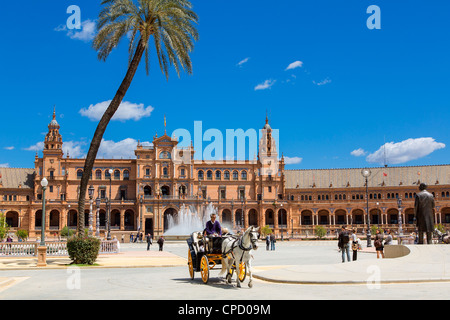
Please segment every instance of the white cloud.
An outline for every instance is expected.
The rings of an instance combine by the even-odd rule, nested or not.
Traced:
[[[82,147],[87,144],[84,142],[70,141],[66,141],[68,142],[64,142],[62,148],[65,155],[67,156],[67,154],[72,158],[82,158],[86,156],[86,154],[82,149]]]
[[[266,80],[264,83],[260,84],[259,84],[254,88],[255,92],[257,90],[265,90],[270,88],[275,84],[276,80]]]
[[[244,59],[240,61],[240,62],[236,65],[240,67],[241,66],[246,63],[247,63],[250,58],[248,57]]]
[[[5,150],[13,150],[16,148],[13,146],[7,146],[9,147],[4,147]]]
[[[137,121],[144,117],[149,117],[154,109],[152,106],[144,107],[144,104],[136,104],[129,102],[125,101],[121,103],[121,104],[112,119],[112,120],[116,120],[123,121],[132,119]],[[82,109],[78,112],[83,116],[87,116],[91,121],[96,121],[100,120],[107,108],[111,102],[110,100],[91,105],[86,109]]]
[[[313,81],[313,83],[319,86],[325,85],[332,82],[331,79],[327,78],[319,82]]]
[[[0,163],[0,168],[9,168],[9,163]]]
[[[371,163],[375,163],[384,164],[385,158],[389,164],[399,164],[425,157],[435,151],[446,147],[446,144],[437,142],[433,138],[427,137],[425,138],[409,139],[396,143],[393,142],[387,143],[382,146],[375,152],[368,155],[366,160]]]
[[[103,139],[96,158],[113,159],[111,158],[118,159],[122,158],[125,159],[134,158],[135,156],[134,152],[136,149],[138,141],[132,138],[127,138],[123,140],[118,142],[110,140],[105,140]],[[148,146],[152,144],[149,142],[142,142],[141,144],[144,146]]]
[[[71,38],[72,39],[88,42],[94,39],[96,32],[96,22],[88,19],[82,22],[81,23],[81,30],[79,31],[75,29],[71,30],[68,30],[66,25],[61,25],[55,28],[54,30],[58,32],[67,32],[67,36]]]
[[[366,155],[367,153],[364,149],[360,148],[355,150],[354,149],[351,153],[351,155],[352,155],[356,157],[358,157]]]
[[[44,142],[39,142],[27,148],[24,148],[24,150],[29,151],[42,151],[44,147]]]
[[[285,70],[285,71],[295,69],[303,66],[303,62],[301,61],[296,61],[292,63],[288,65],[288,66]]]
[[[284,157],[285,164],[289,165],[292,164],[298,164],[302,162],[303,158],[299,157]]]

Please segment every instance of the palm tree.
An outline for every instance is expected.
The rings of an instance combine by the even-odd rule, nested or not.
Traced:
[[[145,61],[147,76],[149,72],[149,48],[152,37],[161,70],[168,81],[169,67],[173,65],[179,77],[181,68],[189,74],[192,74],[192,66],[189,54],[194,49],[194,41],[198,41],[198,33],[195,27],[198,20],[190,2],[186,0],[138,0],[138,6],[131,0],[102,0],[103,7],[99,15],[99,21],[97,27],[98,32],[93,42],[93,47],[98,53],[98,59],[105,61],[113,49],[117,47],[120,41],[125,38],[130,39],[128,48],[129,54],[128,69],[124,78],[113,99],[100,120],[91,142],[85,162],[82,178],[80,184],[78,206],[79,217],[78,224],[78,234],[83,235],[85,199],[90,176],[103,136],[108,124],[119,107],[130,85],[142,58],[145,53]]]

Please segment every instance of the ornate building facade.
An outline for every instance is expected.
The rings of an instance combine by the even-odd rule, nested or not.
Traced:
[[[137,145],[134,159],[97,159],[91,174],[90,184],[93,188],[93,229],[104,236],[106,228],[107,203],[110,203],[110,217],[111,233],[118,236],[140,231],[157,236],[163,234],[167,228],[169,215],[175,217],[183,205],[196,207],[198,212],[210,202],[217,208],[220,220],[236,230],[251,225],[270,226],[277,235],[292,236],[312,235],[316,225],[322,225],[331,232],[344,224],[353,226],[360,231],[367,227],[367,222],[394,229],[399,228],[400,216],[404,230],[413,230],[414,206],[414,196],[420,182],[426,182],[436,198],[435,222],[450,226],[450,165],[371,168],[367,199],[365,181],[361,174],[361,169],[286,170],[283,156],[279,157],[268,119],[266,119],[260,140],[257,160],[207,161],[194,160],[194,147],[178,148],[178,141],[164,133],[162,137],[155,136],[151,146]],[[45,176],[49,183],[46,193],[46,236],[57,235],[64,226],[75,229],[78,221],[77,201],[80,180],[83,172],[84,159],[75,159],[62,152],[63,139],[54,113],[45,138],[42,158],[36,154],[34,168],[0,168],[0,208],[12,230],[27,229],[31,238],[40,236],[42,220],[42,188],[39,184]],[[89,223],[90,197],[86,200],[85,218],[86,228]],[[403,201],[400,208],[397,201],[400,197]]]

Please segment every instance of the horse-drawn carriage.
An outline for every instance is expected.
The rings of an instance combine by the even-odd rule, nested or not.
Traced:
[[[223,259],[228,255],[232,254],[232,252],[226,253],[222,253],[222,246],[225,239],[229,239],[231,237],[236,237],[233,239],[239,239],[235,236],[229,235],[225,236],[207,237],[203,236],[201,232],[194,232],[187,240],[189,249],[188,254],[188,266],[191,279],[194,279],[195,272],[200,272],[202,280],[206,285],[208,283],[210,276],[210,270],[215,270],[216,267],[220,265],[223,271],[222,265]],[[246,263],[242,261],[239,265],[238,272],[239,281],[244,281],[247,273]],[[230,280],[236,268],[235,262],[229,270],[229,274]]]

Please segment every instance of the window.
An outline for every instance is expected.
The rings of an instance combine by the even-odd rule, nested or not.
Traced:
[[[245,170],[241,172],[241,179],[243,180],[247,180],[247,170],[246,172]]]
[[[96,170],[95,175],[95,176],[97,180],[101,180],[102,178],[102,171],[100,170]]]
[[[114,180],[120,180],[120,171],[119,170],[115,170],[114,173]]]
[[[198,170],[198,178],[199,180],[203,180],[204,178],[204,173],[201,169],[199,172]]]
[[[233,180],[238,180],[239,176],[238,171],[234,170],[236,171],[233,171]]]
[[[226,198],[226,191],[225,189],[221,189],[220,192],[220,198],[223,200],[227,199]]]
[[[52,169],[50,172],[49,170],[50,177],[48,178],[53,179],[54,179],[54,172]]]
[[[185,170],[186,169],[182,168],[180,170],[180,175],[181,177],[185,177],[186,173],[185,174]]]
[[[207,178],[208,180],[212,180],[213,176],[213,174],[211,170],[208,170],[207,173]]]
[[[146,168],[145,170],[145,174],[146,176],[150,176],[150,168]]]
[[[129,180],[129,171],[128,170],[124,170],[123,175],[123,179],[125,180]]]
[[[78,171],[77,169],[77,179],[81,179],[83,174],[83,170],[79,169]]]
[[[227,169],[224,173],[224,179],[226,180],[230,180],[230,173]]]
[[[166,177],[168,176],[168,169],[169,168],[165,167],[163,169],[163,176]]]
[[[111,176],[109,172],[109,169],[108,169],[106,170],[105,171],[105,179],[111,179]]]
[[[217,170],[215,173],[215,176],[216,180],[221,180],[221,171]]]

